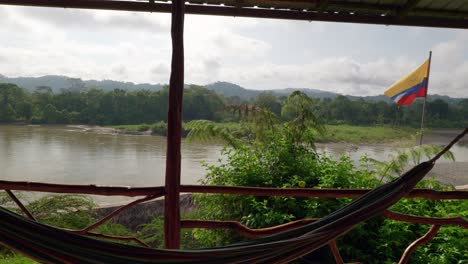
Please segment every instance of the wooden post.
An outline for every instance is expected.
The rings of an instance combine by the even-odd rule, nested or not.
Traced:
[[[182,110],[184,79],[184,55],[183,34],[184,20],[185,4],[184,0],[172,0],[172,24],[171,28],[172,44],[172,58],[169,94],[167,145],[165,188],[166,192],[165,199],[165,219],[164,223],[165,247],[171,249],[179,248],[180,244],[180,216],[179,199],[180,185],[181,163],[181,142]]]

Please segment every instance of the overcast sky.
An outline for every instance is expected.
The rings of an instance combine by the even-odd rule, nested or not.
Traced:
[[[185,25],[186,83],[206,84],[218,81],[229,81],[250,89],[312,88],[354,95],[379,95],[394,82],[422,63],[428,56],[429,50],[433,50],[433,56],[429,92],[458,97],[468,97],[468,30],[460,30],[312,22],[187,15]],[[24,76],[61,75],[86,79],[109,79],[139,83],[168,83],[169,77],[171,48],[170,31],[170,16],[166,14],[121,12],[0,6],[0,74],[10,77]]]

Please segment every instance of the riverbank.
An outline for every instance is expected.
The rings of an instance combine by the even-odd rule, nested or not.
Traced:
[[[340,125],[326,125],[326,132],[317,138],[317,142],[328,143],[326,142],[363,144],[380,144],[399,143],[412,141],[418,130],[413,128],[405,127],[375,126],[362,126]]]
[[[408,127],[396,127],[379,125],[375,126],[336,125],[325,125],[326,130],[323,135],[316,135],[317,143],[334,143],[367,144],[383,144],[391,146],[399,146],[412,145],[418,137],[419,129]],[[86,132],[92,132],[100,134],[146,135],[167,136],[167,125],[163,120],[157,123],[151,124],[117,125],[109,126],[88,125],[76,124],[63,125],[45,124],[30,124],[25,122],[4,124],[2,125],[12,125],[21,126],[28,125],[49,127],[60,126],[65,126],[82,130]],[[452,136],[462,129],[432,128],[428,128],[425,132],[427,136],[432,137],[437,140],[446,138],[446,136]],[[240,123],[214,123],[220,127],[235,132],[241,129]],[[186,123],[182,123],[182,137],[186,137],[190,131]],[[433,139],[427,140],[430,144]],[[468,142],[465,139],[460,143]]]
[[[381,144],[398,143],[412,141],[418,130],[413,128],[405,127],[375,126],[362,126],[340,125],[325,125],[326,130],[323,135],[317,135],[317,143],[327,143],[331,142],[340,143],[367,144]],[[115,129],[118,133],[129,134],[138,134],[166,136],[167,132],[167,126],[163,121],[155,124],[120,125],[108,127]],[[227,128],[232,131],[241,130],[240,124],[234,123],[216,123],[216,125],[223,128]],[[183,133],[185,137],[191,130],[183,123]]]

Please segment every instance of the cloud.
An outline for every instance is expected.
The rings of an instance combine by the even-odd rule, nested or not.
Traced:
[[[223,70],[219,77],[226,81],[239,82],[241,79],[241,84],[247,87],[258,87],[262,89],[273,89],[289,87],[298,88],[313,88],[354,95],[377,95],[381,94],[393,83],[402,77],[418,65],[404,57],[398,58],[391,60],[383,58],[368,62],[359,62],[348,57],[338,57],[334,58],[329,58],[306,64],[278,64],[266,63],[258,66],[240,67],[236,67]],[[468,66],[458,68],[454,73],[459,80],[466,79]],[[436,89],[435,86],[432,92],[443,93],[443,89]],[[452,96],[456,95],[461,96],[454,88],[452,91]]]
[[[217,76],[220,70],[221,66],[219,59],[215,58],[211,59],[208,59],[203,61],[204,67],[204,69],[208,74]]]
[[[442,42],[438,44],[433,47],[433,60],[434,64],[438,64],[443,63],[444,67],[451,66],[456,66],[460,64],[464,60],[466,60],[468,49],[468,33],[459,33],[455,38],[448,41]]]
[[[169,82],[170,74],[170,67],[169,62],[160,61],[158,62],[154,62],[152,66],[150,67],[148,79],[149,80],[153,82],[162,83],[167,83]]]
[[[116,74],[123,77],[127,77],[128,70],[126,66],[124,65],[118,65],[113,67],[112,68],[112,73]]]
[[[437,93],[444,94],[448,94],[452,96],[466,97],[468,93],[468,44],[468,33],[464,32],[460,32],[452,39],[439,43],[433,47],[433,53],[431,70],[430,85],[429,89]]]
[[[112,29],[115,30],[126,30],[130,29],[136,31],[147,31],[156,32],[164,30],[169,30],[170,24],[169,16],[152,16],[151,14],[130,12],[112,11],[101,11],[70,9],[44,8],[25,7],[14,9],[18,15],[25,17],[37,23],[45,23],[64,30],[70,30],[70,28],[81,30]]]
[[[421,50],[434,50],[429,92],[466,97],[468,78],[468,34],[464,31],[423,30],[410,28],[334,24],[327,23],[187,15],[185,25],[185,47],[186,83],[205,84],[221,80],[233,82],[252,89],[273,89],[289,87],[307,87],[357,95],[381,95],[386,88],[423,62],[424,57],[414,54],[421,54]],[[0,6],[0,44],[0,73],[9,76],[38,76],[48,74],[57,74],[86,79],[109,79],[137,82],[167,83],[169,79],[171,58],[170,16],[166,14],[155,14],[123,12]]]

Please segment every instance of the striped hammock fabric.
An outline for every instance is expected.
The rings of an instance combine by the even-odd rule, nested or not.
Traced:
[[[235,244],[223,247],[195,250],[182,250],[152,249],[98,240],[80,235],[32,221],[26,218],[0,207],[0,244],[24,254],[42,263],[111,264],[176,263],[201,263],[208,264],[231,263],[287,263],[308,254],[347,232],[358,224],[380,214],[406,194],[432,169],[434,161],[430,161],[419,164],[395,180],[374,189],[351,203],[316,222],[288,231],[248,242]]]

